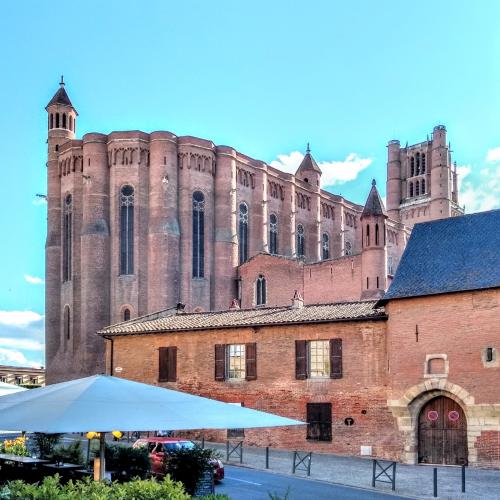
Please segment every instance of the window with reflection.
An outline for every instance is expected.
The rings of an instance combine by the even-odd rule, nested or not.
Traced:
[[[271,214],[269,221],[269,250],[272,255],[278,254],[278,222],[276,214]]]
[[[126,185],[121,188],[120,195],[120,275],[129,275],[133,274],[134,256],[134,189],[131,185]]]
[[[193,195],[193,211],[192,215],[193,227],[193,236],[192,243],[193,247],[192,264],[192,272],[193,278],[200,278],[204,277],[204,210],[205,206],[203,193],[196,191]]]
[[[239,232],[238,236],[239,248],[239,263],[242,264],[248,260],[248,223],[249,219],[248,214],[248,206],[244,203],[240,203],[239,208]]]

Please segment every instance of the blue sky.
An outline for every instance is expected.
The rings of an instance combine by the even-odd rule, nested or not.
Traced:
[[[411,143],[423,141],[435,124],[444,123],[462,176],[461,201],[469,212],[500,207],[500,4],[497,0],[472,2],[463,0],[406,2],[396,1],[254,1],[131,1],[39,2],[18,0],[3,4],[0,19],[0,94],[3,98],[0,119],[2,213],[0,223],[4,243],[0,248],[0,364],[43,364],[44,262],[46,207],[34,194],[45,194],[46,128],[45,106],[56,90],[60,74],[64,73],[70,97],[79,113],[78,136],[91,131],[107,132],[126,129],[169,130],[179,135],[195,135],[231,146],[252,157],[293,169],[309,141],[316,160],[322,163],[326,188],[362,203],[374,177],[384,195],[386,144],[392,138]]]

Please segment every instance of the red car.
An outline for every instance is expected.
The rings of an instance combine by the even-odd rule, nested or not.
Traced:
[[[163,475],[163,463],[165,455],[165,451],[179,449],[179,448],[192,449],[198,446],[192,441],[180,438],[163,437],[139,438],[133,445],[134,448],[147,446],[151,462],[151,467],[154,474],[159,476]],[[216,458],[209,460],[213,467],[215,481],[221,481],[224,477],[224,468],[223,463]]]

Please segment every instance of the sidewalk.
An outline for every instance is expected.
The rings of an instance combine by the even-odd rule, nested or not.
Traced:
[[[470,468],[466,468],[466,493],[461,493],[461,467],[445,467],[438,467],[438,498],[451,500],[474,499],[500,499],[500,470],[493,470]],[[310,478],[335,483],[371,489],[372,471],[372,460],[355,457],[344,457],[326,454],[313,453],[312,458]],[[396,473],[396,488],[395,493],[416,498],[433,498],[433,466],[415,465],[403,465],[398,463]],[[270,449],[269,458],[269,472],[292,475],[293,451]],[[265,449],[253,447],[243,447],[243,462],[241,466],[265,470]],[[239,465],[239,458],[232,456],[227,463],[226,458],[226,443],[210,443],[206,442],[204,447],[214,449],[222,453],[224,463]],[[391,485],[384,483],[376,483],[376,490],[391,492]],[[306,472],[296,471],[296,477],[307,477]]]

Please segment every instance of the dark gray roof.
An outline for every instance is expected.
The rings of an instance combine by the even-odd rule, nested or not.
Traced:
[[[64,85],[61,85],[57,92],[55,94],[50,101],[47,106],[48,107],[55,104],[65,105],[66,106],[73,107],[73,106],[66,91],[65,90]]]
[[[373,180],[371,189],[363,210],[361,217],[362,218],[366,216],[381,216],[379,215],[387,216],[387,214],[382,200],[376,187],[376,182],[377,181]]]
[[[308,150],[297,170],[297,173],[305,171],[314,171],[320,174],[322,173],[321,170],[312,156]]]
[[[444,219],[415,225],[391,286],[380,302],[381,305],[391,299],[439,294],[454,292],[500,287],[500,209],[485,212]]]
[[[386,318],[384,308],[375,308],[375,301],[360,301],[325,304],[306,305],[300,308],[289,306],[248,309],[239,309],[215,312],[210,312],[171,314],[153,319],[149,317],[140,318],[106,327],[97,333],[103,335],[127,335],[179,331],[206,330],[213,329],[292,324],[322,323],[342,321],[377,320]]]

